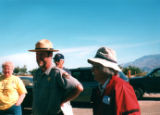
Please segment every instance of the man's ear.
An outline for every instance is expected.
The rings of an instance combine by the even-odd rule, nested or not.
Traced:
[[[62,64],[64,64],[64,60],[62,60]]]

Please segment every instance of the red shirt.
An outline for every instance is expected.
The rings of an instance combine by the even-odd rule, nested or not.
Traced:
[[[95,102],[96,105],[94,107],[94,115],[140,115],[140,108],[138,103],[137,98],[131,85],[127,82],[116,76],[112,76],[111,80],[110,80],[105,89],[102,95],[100,97],[99,93],[97,99],[94,100],[98,102]]]

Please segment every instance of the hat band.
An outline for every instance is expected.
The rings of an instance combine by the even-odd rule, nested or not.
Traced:
[[[51,50],[55,50],[52,48],[35,48],[38,49],[43,49],[46,50],[44,49]]]
[[[98,54],[97,53],[95,57],[98,58],[104,59],[108,61],[110,61],[114,63],[117,63],[117,61],[110,59],[102,55]]]

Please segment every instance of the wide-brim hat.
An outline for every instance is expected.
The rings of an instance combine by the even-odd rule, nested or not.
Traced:
[[[44,51],[55,52],[60,51],[58,50],[53,49],[53,45],[50,41],[46,39],[41,39],[43,40],[38,41],[35,46],[35,49],[31,50],[29,50],[27,51],[34,52],[40,52]]]
[[[112,49],[106,47],[103,47],[99,48],[94,58],[88,59],[88,63],[95,65],[93,64],[98,64],[102,66],[111,68],[117,71],[121,71],[120,67],[118,65],[115,51]]]

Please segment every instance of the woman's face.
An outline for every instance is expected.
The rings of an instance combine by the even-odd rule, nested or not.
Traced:
[[[103,84],[103,83],[106,79],[107,78],[106,75],[105,76],[102,70],[101,66],[99,66],[93,65],[92,70],[92,71],[94,75],[94,80],[95,80]]]
[[[9,65],[4,65],[3,68],[3,73],[5,77],[8,77],[12,75],[13,71],[13,66],[8,64]]]

